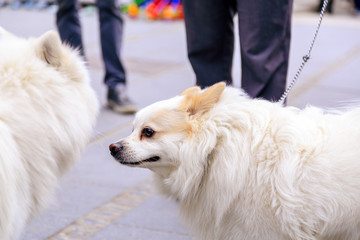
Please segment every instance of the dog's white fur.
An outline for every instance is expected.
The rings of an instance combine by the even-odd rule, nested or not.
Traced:
[[[190,88],[181,95],[152,105],[140,111],[135,118],[133,134],[117,143],[123,147],[113,156],[124,165],[157,156],[161,158],[156,162],[140,162],[137,166],[149,168],[155,172],[155,181],[158,188],[168,196],[179,201],[180,213],[197,236],[204,240],[277,239],[343,239],[360,239],[360,107],[337,114],[326,113],[322,110],[314,107],[309,107],[303,110],[292,107],[283,107],[278,103],[251,99],[239,90],[220,83],[205,90]],[[144,136],[143,128],[151,128],[156,132],[150,137]]]
[[[58,178],[66,172],[76,162],[82,150],[86,147],[96,120],[98,109],[98,104],[95,93],[90,86],[88,73],[83,62],[76,52],[68,47],[61,44],[60,39],[56,32],[51,31],[38,38],[23,39],[15,36],[0,28],[0,172],[0,240],[17,239],[28,221],[36,214],[45,207],[50,199]]]

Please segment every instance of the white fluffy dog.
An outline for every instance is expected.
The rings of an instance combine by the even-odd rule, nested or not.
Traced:
[[[0,240],[16,239],[20,237],[21,232],[28,221],[45,206],[50,199],[58,178],[66,172],[76,162],[82,150],[86,147],[96,120],[98,109],[98,104],[95,93],[90,87],[88,73],[83,63],[76,52],[61,44],[59,37],[56,32],[50,31],[39,38],[23,39],[16,37],[0,28],[0,172]]]
[[[262,100],[252,100],[237,88],[225,87],[225,83],[220,83],[201,91],[198,87],[188,89],[179,96],[156,103],[140,111],[135,118],[133,131],[130,136],[110,145],[111,153],[117,161],[126,165],[148,168],[155,172],[155,184],[168,196],[179,201],[180,213],[200,239],[207,240],[245,240],[267,239],[271,240],[292,239],[332,239],[347,240],[360,238],[360,146],[360,108],[337,114],[328,114],[319,109],[311,107],[301,110]]]

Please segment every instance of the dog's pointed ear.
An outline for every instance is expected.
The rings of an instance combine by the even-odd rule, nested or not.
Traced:
[[[184,95],[199,93],[201,91],[200,87],[196,86],[192,87],[191,87],[187,89],[180,94],[180,96],[186,96]]]
[[[181,104],[180,108],[184,111],[189,113],[189,115],[193,115],[206,112],[214,106],[219,100],[226,86],[225,82],[222,82],[215,84],[210,87],[206,89],[202,92],[198,91],[196,87],[185,90],[182,95],[186,96],[185,97]]]
[[[57,32],[52,30],[51,30],[41,36],[40,37],[37,41],[36,46],[36,52],[39,57],[44,61],[52,66],[57,67],[61,66],[60,65],[61,46],[61,41],[59,36]]]

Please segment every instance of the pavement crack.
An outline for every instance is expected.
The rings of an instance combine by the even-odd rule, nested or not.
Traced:
[[[345,65],[352,60],[360,55],[360,45],[357,45],[344,54],[340,57],[336,59],[329,64],[326,65],[318,71],[298,83],[289,94],[288,100],[290,104],[298,99],[306,93],[312,89],[322,81]]]

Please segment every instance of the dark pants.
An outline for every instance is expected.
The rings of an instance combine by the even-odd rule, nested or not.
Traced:
[[[360,0],[354,0],[354,4],[355,10],[360,11]]]
[[[115,0],[97,0],[96,3],[99,11],[100,31],[101,45],[102,53],[105,69],[105,84],[110,88],[114,88],[119,83],[126,83],[124,67],[121,62],[120,54],[120,50],[122,38],[123,22],[119,11],[116,7]],[[81,26],[78,13],[79,6],[77,0],[58,0],[59,9],[58,9],[56,22],[62,41],[67,43],[74,47],[79,48],[80,52],[84,55],[84,47],[81,32]]]
[[[292,0],[273,0],[269,1],[259,0],[183,0],[184,13],[187,38],[188,56],[196,75],[197,85],[205,87],[220,81],[225,81],[230,84],[232,83],[232,65],[234,45],[234,33],[233,24],[234,15],[238,13],[241,54],[241,87],[252,97],[261,97],[270,100],[278,100],[285,90],[290,43]]]

